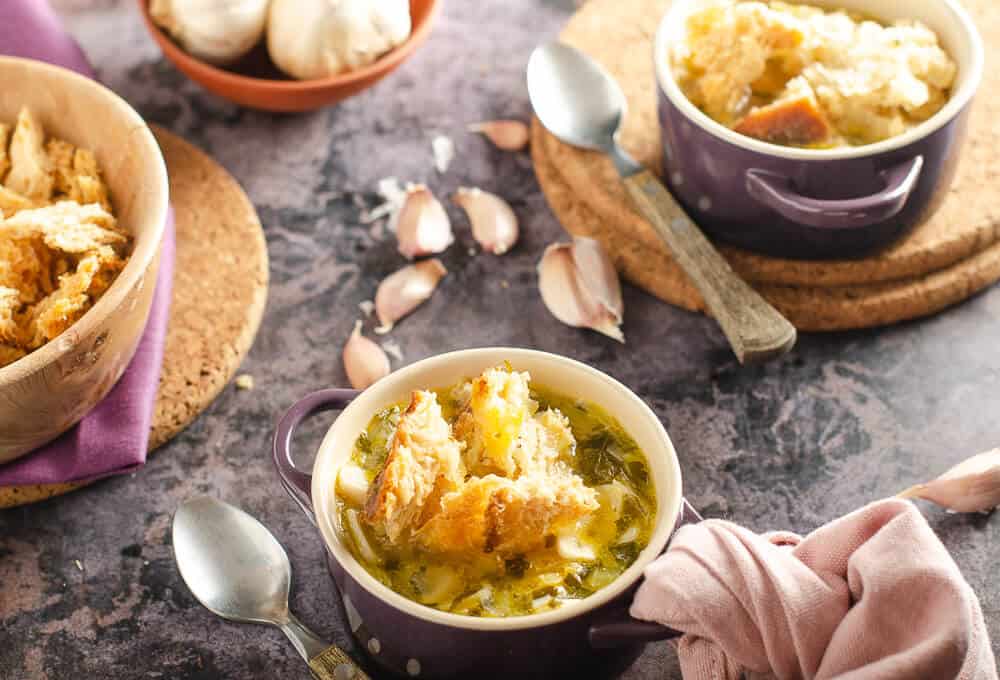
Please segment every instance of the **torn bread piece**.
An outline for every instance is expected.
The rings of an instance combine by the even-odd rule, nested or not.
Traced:
[[[115,218],[98,204],[82,205],[72,201],[62,201],[53,205],[27,210],[20,211],[4,221],[0,227],[22,234],[40,233],[46,245],[52,248],[66,253],[81,254],[101,246],[123,247],[127,242],[127,237],[118,231]]]
[[[526,372],[509,371],[502,367],[489,369],[471,382],[469,401],[455,423],[455,437],[465,444],[465,460],[467,469],[473,474],[482,475],[494,472],[506,477],[515,477],[519,471],[515,453],[524,424],[537,411],[537,404],[531,399],[529,385],[530,375]]]
[[[596,491],[585,486],[580,478],[571,474],[527,475],[514,480],[492,475],[472,479],[456,491],[446,494],[441,500],[441,510],[416,533],[416,539],[421,546],[432,552],[460,554],[496,553],[502,556],[521,554],[543,547],[548,537],[596,510],[598,506]]]
[[[833,131],[809,84],[804,78],[798,77],[789,82],[787,95],[769,105],[755,108],[732,128],[739,133],[775,144],[803,146],[819,145],[828,142]]]
[[[31,200],[23,196],[12,190],[0,185],[0,217],[4,218],[9,217],[22,210],[30,209],[34,205]]]
[[[10,168],[4,183],[6,187],[35,202],[43,203],[49,201],[52,196],[54,185],[52,173],[52,164],[44,148],[44,129],[29,110],[24,107],[19,114],[9,147]]]
[[[371,487],[365,506],[365,518],[370,523],[383,523],[388,541],[393,545],[419,527],[438,509],[440,498],[463,482],[465,473],[462,457],[462,445],[451,436],[451,428],[444,419],[435,394],[428,391],[414,391],[407,409],[400,418],[384,465]]]

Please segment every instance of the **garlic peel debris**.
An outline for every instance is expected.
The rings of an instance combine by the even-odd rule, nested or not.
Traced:
[[[448,272],[439,259],[433,258],[409,265],[393,273],[381,282],[375,295],[375,307],[376,315],[381,325],[374,330],[378,334],[384,334],[389,332],[397,321],[409,314],[432,295],[442,277]]]
[[[362,323],[359,319],[355,324],[353,331],[343,349],[342,358],[349,382],[356,389],[363,390],[378,380],[388,375],[391,369],[388,357],[378,344],[361,334]]]
[[[581,271],[583,265],[591,266],[595,259],[607,258],[606,254],[596,255],[594,251],[602,247],[594,240],[575,236],[572,244],[558,243],[547,247],[538,266],[540,294],[547,308],[558,320],[570,326],[590,328],[623,343],[625,339],[620,327],[623,309],[617,273],[612,266],[609,270],[602,266],[600,272],[602,280],[596,282],[599,272],[591,271],[585,273]]]
[[[268,13],[269,0],[152,0],[149,9],[152,20],[167,32],[186,52],[199,59],[212,64],[225,65],[234,62],[249,52],[261,39],[264,34]]]
[[[438,135],[433,138],[431,143],[435,167],[439,174],[444,174],[448,169],[455,156],[455,147],[453,142],[449,137],[442,135]]]
[[[953,511],[966,513],[977,512],[988,512],[1000,505],[1000,449],[994,449],[969,458],[956,465],[934,480],[913,486],[897,495],[901,498],[921,498]]]
[[[449,218],[442,205],[426,186],[417,184],[407,187],[406,197],[396,221],[396,233],[399,252],[408,259],[442,252],[454,242],[454,236]]]
[[[464,209],[470,221],[474,238],[485,251],[498,255],[505,253],[516,243],[519,235],[519,224],[515,213],[507,202],[494,194],[476,188],[460,187],[457,191],[452,200]]]
[[[482,134],[497,148],[508,151],[518,151],[526,148],[529,142],[530,135],[528,126],[520,120],[495,120],[473,124],[468,127],[469,131]]]

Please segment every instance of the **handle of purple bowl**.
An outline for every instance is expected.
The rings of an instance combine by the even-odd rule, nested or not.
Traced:
[[[630,616],[627,608],[610,613],[606,618],[591,625],[588,632],[588,641],[593,649],[613,649],[625,646],[679,637],[683,633],[657,623],[639,620]],[[702,518],[686,499],[682,499],[682,507],[674,529],[675,533],[682,525],[700,522]]]
[[[919,155],[878,173],[885,186],[877,192],[868,196],[848,199],[830,200],[806,197],[795,190],[791,179],[781,174],[755,168],[747,170],[745,180],[747,192],[757,201],[795,223],[826,229],[844,229],[864,227],[886,220],[898,214],[904,207],[920,176],[923,164],[923,157]]]
[[[360,392],[352,389],[331,388],[317,391],[305,396],[288,409],[278,422],[273,442],[273,460],[283,487],[309,518],[315,523],[311,494],[311,475],[303,472],[295,466],[291,452],[292,439],[299,424],[313,414],[325,411],[340,410],[346,407]]]

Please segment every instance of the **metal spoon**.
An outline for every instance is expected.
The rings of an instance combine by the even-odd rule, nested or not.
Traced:
[[[275,625],[281,629],[306,661],[317,680],[363,680],[369,678],[342,650],[324,641],[310,631],[290,613],[288,605],[291,570],[287,554],[266,527],[243,511],[216,499],[205,496],[184,501],[175,514],[172,528],[174,555],[181,575],[193,594],[204,606],[217,615],[233,621]]]
[[[535,49],[528,63],[527,82],[530,99],[538,119],[554,136],[571,145],[604,152],[614,163],[635,205],[653,226],[699,291],[713,317],[718,321],[740,363],[752,363],[784,354],[796,343],[796,331],[792,324],[736,274],[651,171],[642,167],[621,148],[616,139],[626,111],[626,99],[614,79],[589,57],[576,49],[560,43],[551,43]]]

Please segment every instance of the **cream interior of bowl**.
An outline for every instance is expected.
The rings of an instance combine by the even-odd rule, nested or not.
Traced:
[[[0,120],[13,125],[22,107],[28,107],[42,124],[47,137],[57,137],[94,153],[109,189],[116,219],[134,236],[133,250],[126,266],[106,293],[73,327],[77,337],[85,337],[100,318],[120,304],[136,280],[147,275],[149,266],[157,254],[166,220],[168,197],[166,168],[155,139],[142,118],[122,99],[93,80],[67,70],[36,61],[0,56]],[[15,382],[27,373],[39,369],[68,348],[56,339],[9,366],[0,369],[0,376]],[[155,278],[142,284],[155,285]]]
[[[931,118],[901,135],[874,144],[830,149],[805,149],[776,145],[739,134],[715,121],[689,101],[674,79],[670,65],[670,46],[684,40],[686,20],[689,15],[713,0],[675,0],[662,21],[656,36],[654,54],[659,85],[668,97],[689,119],[713,134],[741,147],[779,157],[812,160],[830,160],[871,155],[902,147],[940,128],[950,120],[972,99],[982,79],[984,55],[980,36],[967,12],[953,0],[810,0],[804,3],[831,10],[840,9],[859,12],[887,22],[903,19],[915,19],[925,24],[936,33],[943,47],[956,62],[958,74],[948,103]]]
[[[681,478],[677,457],[666,431],[649,407],[625,386],[595,369],[570,359],[538,351],[508,348],[485,348],[453,352],[421,361],[391,374],[365,391],[341,413],[326,434],[315,461],[312,493],[318,527],[335,558],[365,589],[399,609],[419,618],[457,627],[486,630],[515,629],[549,624],[569,618],[607,602],[635,582],[644,567],[659,554],[673,530],[681,505]],[[486,368],[500,364],[507,360],[515,369],[529,371],[532,381],[565,394],[575,395],[599,405],[617,418],[646,454],[657,495],[657,513],[654,532],[648,545],[635,562],[612,584],[587,598],[546,613],[500,619],[471,617],[443,612],[406,599],[375,579],[355,560],[336,530],[335,486],[339,467],[349,458],[354,442],[378,409],[386,405],[405,400],[413,390],[446,386],[479,374]]]

